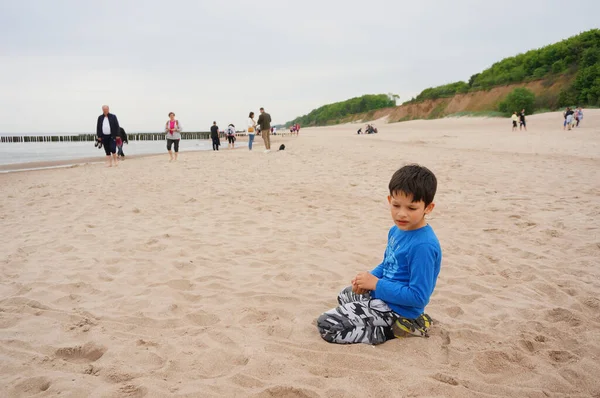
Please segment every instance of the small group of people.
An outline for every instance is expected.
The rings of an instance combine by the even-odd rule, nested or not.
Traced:
[[[251,152],[253,148],[253,143],[256,135],[258,134],[262,136],[265,147],[265,153],[270,152],[270,133],[277,131],[271,128],[271,117],[261,106],[260,111],[260,115],[256,121],[254,119],[255,115],[254,112],[250,112],[248,116],[247,126],[248,144],[248,148]],[[219,128],[216,121],[214,121],[211,127],[211,138],[213,151],[219,151],[220,139]],[[230,124],[225,132],[228,140],[228,145],[229,149],[235,149],[236,133],[234,124]]]
[[[290,133],[293,135],[298,135],[300,130],[300,125],[297,123],[290,126]]]
[[[220,131],[216,121],[214,121],[212,126],[210,130],[211,134],[212,145],[213,151],[218,151],[221,144],[220,141]],[[224,132],[228,142],[228,149],[235,149],[236,134],[236,130],[234,124],[229,124],[227,128]]]
[[[579,106],[574,109],[567,107],[563,114],[564,117],[563,130],[570,130],[573,128],[578,127],[583,119],[583,112],[582,107]]]
[[[257,129],[263,140],[265,147],[265,153],[269,153],[271,150],[270,134],[271,132],[271,117],[261,106],[260,110],[260,114],[257,121],[254,120],[254,112],[250,112],[248,118],[247,124],[248,142],[248,147],[251,151],[253,147],[253,143]]]
[[[107,159],[107,167],[118,166],[119,159],[123,160],[125,156],[123,149],[123,143],[128,144],[128,138],[124,129],[120,126],[116,115],[110,113],[108,105],[103,105],[102,108],[103,113],[97,118],[97,128],[96,132],[97,136],[95,146],[104,149]]]
[[[371,124],[367,124],[363,133],[362,127],[357,130],[357,134],[374,134],[378,133],[378,132],[377,128],[373,125]]]
[[[216,121],[214,121],[212,126],[210,130],[212,143],[212,147],[213,151],[218,151],[221,144],[220,141],[220,131]],[[235,127],[233,124],[229,124],[229,125],[225,131],[225,135],[227,139],[228,143],[228,149],[235,149],[236,133]]]
[[[527,131],[525,114],[525,109],[522,109],[522,110],[519,114],[516,110],[513,114],[511,118],[512,120],[512,131],[516,131],[518,126],[520,130],[525,129],[525,131]]]
[[[97,130],[96,128],[97,139],[95,146],[99,148],[104,148],[108,167],[117,166],[119,159],[124,159],[123,144],[128,144],[128,139],[125,130],[120,126],[116,115],[110,113],[109,105],[102,105],[102,113],[97,120]],[[277,131],[271,128],[271,117],[261,106],[260,111],[260,115],[257,121],[254,120],[254,112],[250,112],[248,120],[248,149],[252,150],[254,138],[257,133],[262,136],[265,146],[265,153],[270,152],[270,133]],[[169,120],[165,123],[164,130],[170,162],[177,161],[181,138],[182,126],[179,120],[176,119],[174,111],[168,113]],[[219,129],[215,120],[210,130],[213,150],[218,152],[220,144]],[[236,130],[233,124],[230,123],[225,133],[228,141],[228,149],[234,149],[236,140]]]

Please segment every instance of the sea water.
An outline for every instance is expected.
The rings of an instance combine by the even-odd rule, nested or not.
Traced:
[[[98,157],[98,161],[103,161],[105,157],[104,149],[95,148],[93,140],[85,142],[43,142],[9,143],[0,143],[0,165],[67,160],[83,158]],[[166,140],[154,141],[131,141],[123,146],[124,155],[142,155],[167,153],[166,144]],[[180,152],[208,150],[213,148],[210,140],[180,140]]]

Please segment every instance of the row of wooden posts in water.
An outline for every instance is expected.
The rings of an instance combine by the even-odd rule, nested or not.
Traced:
[[[8,136],[0,136],[0,143],[6,143],[35,142],[68,142],[91,141],[95,141],[97,137],[95,134],[80,134],[76,135],[48,135],[38,136],[30,135]],[[154,141],[165,140],[165,133],[128,133],[127,136],[129,141]],[[181,132],[182,139],[210,139],[210,132]],[[237,135],[244,135],[247,133],[237,133]],[[220,133],[221,137],[224,138],[224,133]]]
[[[0,135],[0,143],[12,143],[35,142],[76,142],[95,141],[97,137],[95,134],[80,134],[76,135],[45,135],[41,136],[27,135],[10,136],[6,135]],[[129,141],[160,141],[165,140],[165,133],[128,133],[127,136]],[[181,132],[182,139],[201,140],[209,140],[211,132]],[[287,132],[277,132],[276,136],[286,136],[292,134]],[[236,132],[236,136],[245,136],[248,134],[245,132]],[[219,132],[220,138],[225,138],[225,132]]]

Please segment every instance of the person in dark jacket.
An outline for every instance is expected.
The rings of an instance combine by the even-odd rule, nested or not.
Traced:
[[[262,133],[262,137],[265,145],[265,151],[266,153],[270,152],[270,142],[271,116],[263,110],[265,109],[261,107],[260,110],[260,115],[257,121],[257,123],[260,127]]]
[[[211,135],[213,151],[218,151],[219,149],[220,144],[219,131],[216,121],[214,121],[212,126],[211,127]]]
[[[108,105],[103,105],[102,108],[103,114],[98,117],[97,124],[97,134],[98,140],[102,142],[107,158],[107,166],[112,168],[113,160],[116,167],[118,164],[118,160],[116,152],[116,139],[119,133],[120,129],[119,123],[116,115],[110,113]]]

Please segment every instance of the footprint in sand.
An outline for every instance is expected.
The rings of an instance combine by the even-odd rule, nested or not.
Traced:
[[[545,319],[553,323],[561,322],[565,322],[569,323],[573,327],[581,325],[581,320],[574,314],[570,311],[566,309],[562,308],[554,308],[554,309],[547,311],[547,315],[546,315]]]
[[[90,342],[82,346],[78,346],[70,347],[59,348],[55,353],[56,356],[65,360],[69,362],[80,363],[86,363],[93,362],[99,359],[104,355],[107,350],[105,347]]]
[[[213,325],[221,321],[218,316],[203,311],[199,311],[192,314],[187,315],[186,318],[191,322],[199,326],[208,326]]]
[[[531,370],[535,367],[521,351],[512,350],[512,352],[507,352],[495,350],[489,350],[487,351],[480,352],[475,356],[474,361],[475,366],[482,374],[496,374],[508,372],[511,373],[520,373]]]
[[[20,382],[14,387],[13,391],[15,396],[31,396],[36,395],[49,389],[51,385],[51,383],[49,379],[45,377],[31,377],[33,378],[28,378]]]
[[[269,398],[273,397],[286,398],[319,398],[320,396],[316,393],[312,391],[306,389],[302,389],[293,387],[283,386],[275,386],[267,389],[253,396],[253,398]]]
[[[432,378],[443,383],[449,384],[455,386],[459,385],[458,381],[454,378],[448,375],[438,373],[430,377]]]
[[[571,362],[576,360],[579,358],[567,351],[555,350],[553,350],[549,352],[549,356],[554,362],[561,363]]]
[[[146,396],[148,391],[145,387],[133,385],[134,384],[127,384],[119,388],[118,392],[119,392],[118,396],[126,397],[131,398],[140,398]]]
[[[534,340],[538,342],[546,342],[547,340],[546,336],[542,335],[539,335],[535,336]]]
[[[260,388],[264,386],[264,382],[254,377],[248,375],[242,374],[236,374],[230,378],[231,382],[242,387],[249,388]]]

